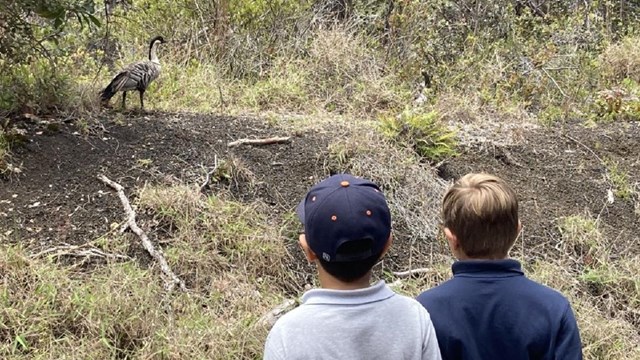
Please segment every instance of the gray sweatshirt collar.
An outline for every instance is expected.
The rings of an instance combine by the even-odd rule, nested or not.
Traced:
[[[368,288],[353,290],[314,289],[305,292],[302,298],[302,303],[306,305],[357,305],[381,301],[390,298],[396,294],[387,286],[383,280],[381,280]]]

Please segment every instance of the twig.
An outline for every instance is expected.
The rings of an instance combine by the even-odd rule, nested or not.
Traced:
[[[576,69],[579,67],[571,66],[565,66],[567,67],[562,67],[548,68],[548,67],[543,69],[545,70],[550,71],[569,70],[572,69]]]
[[[392,272],[392,274],[398,277],[409,277],[413,275],[414,274],[420,274],[429,273],[433,271],[432,269],[428,268],[418,268],[410,270],[398,272]]]
[[[99,175],[98,178],[106,184],[116,190],[123,206],[127,217],[126,222],[126,226],[132,230],[141,240],[143,246],[152,257],[158,262],[163,273],[171,279],[170,283],[166,285],[167,291],[172,291],[175,285],[179,285],[179,288],[183,291],[188,291],[184,282],[171,270],[162,253],[154,247],[147,236],[137,224],[135,219],[136,215],[129,202],[124,192],[123,186],[109,179],[104,175]]]
[[[225,109],[226,107],[226,103],[225,103],[220,84],[218,84],[219,95],[220,101],[220,105],[222,109]]]
[[[44,250],[35,254],[30,255],[30,258],[35,258],[50,254],[57,257],[64,256],[83,256],[88,257],[92,256],[115,259],[120,259],[129,260],[130,257],[123,255],[106,253],[99,249],[93,247],[79,251],[75,251],[82,249],[86,245],[64,245],[62,246],[58,246]]]
[[[214,158],[214,165],[212,170],[208,172],[207,172],[205,181],[200,186],[200,192],[204,191],[205,187],[209,184],[211,176],[218,168],[218,164],[217,155],[215,155]]]
[[[542,70],[550,79],[563,96],[563,97],[568,98],[568,97],[565,92],[561,89],[559,85],[556,81],[549,73],[545,68],[542,68]]]
[[[232,147],[245,144],[250,145],[265,145],[279,143],[285,143],[290,141],[291,137],[287,136],[288,137],[276,137],[261,139],[241,139],[231,142],[227,144],[228,147]]]
[[[578,140],[568,135],[564,134],[563,135],[563,136],[579,145],[580,145],[590,152],[603,166],[605,163],[592,149]]]

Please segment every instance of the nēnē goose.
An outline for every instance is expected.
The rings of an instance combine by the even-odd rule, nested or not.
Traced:
[[[119,91],[123,91],[122,100],[122,108],[125,108],[126,91],[138,90],[140,97],[141,110],[144,108],[143,96],[145,91],[152,81],[156,79],[159,75],[161,67],[157,55],[157,51],[158,45],[165,42],[162,36],[156,36],[151,40],[149,48],[149,59],[131,64],[124,68],[121,72],[117,74],[105,89],[101,93],[101,99],[104,105],[107,105],[110,99]]]

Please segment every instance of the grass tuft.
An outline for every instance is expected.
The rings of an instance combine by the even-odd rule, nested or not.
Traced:
[[[457,154],[456,147],[457,143],[455,138],[456,132],[450,129],[441,120],[439,113],[435,111],[427,113],[417,113],[409,111],[405,111],[397,116],[382,116],[380,126],[382,133],[393,141],[407,148],[412,149],[421,157],[433,164],[454,156]]]

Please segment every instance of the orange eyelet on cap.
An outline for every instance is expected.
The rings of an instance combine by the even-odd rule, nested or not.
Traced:
[[[331,218],[332,221],[336,221],[337,220],[337,216],[336,215],[332,215]]]
[[[339,184],[343,187],[347,187],[351,184],[347,181],[343,181]]]
[[[367,216],[371,216],[372,214],[371,210],[366,210],[366,214]]]

